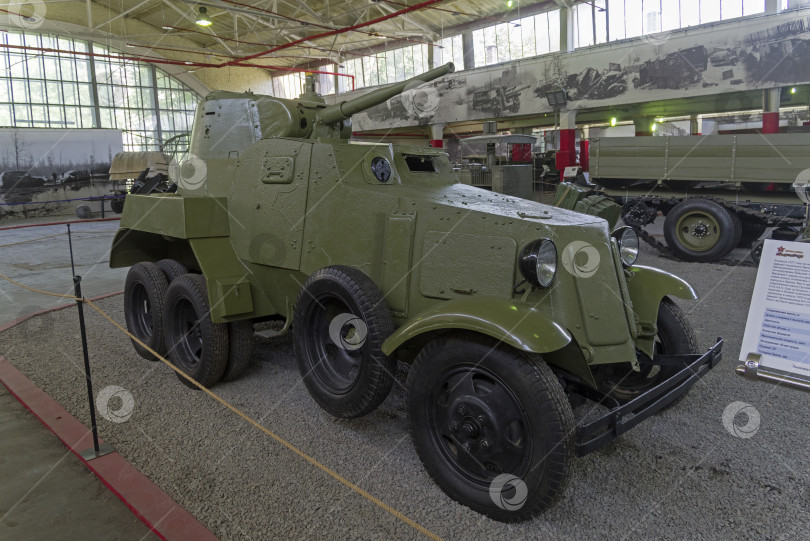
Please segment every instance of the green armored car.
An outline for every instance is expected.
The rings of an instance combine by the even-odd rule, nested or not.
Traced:
[[[468,507],[502,521],[524,520],[550,507],[563,492],[575,456],[592,452],[680,398],[720,360],[722,339],[706,352],[699,351],[694,333],[671,298],[697,299],[695,291],[685,281],[664,271],[636,264],[639,237],[628,227],[611,232],[602,219],[460,184],[445,153],[439,149],[350,141],[350,117],[405,90],[453,71],[452,64],[342,103],[327,105],[310,82],[298,100],[220,91],[210,93],[197,107],[188,158],[172,171],[177,193],[129,195],[111,253],[111,267],[130,267],[123,296],[128,330],[205,387],[240,377],[250,363],[254,323],[283,318],[285,331],[291,330],[301,378],[317,404],[334,417],[351,418],[369,413],[384,401],[393,385],[398,361],[411,364],[406,384],[412,443],[429,474],[447,494]],[[578,427],[570,405],[576,396],[602,403],[604,416]],[[151,354],[136,342],[138,353],[150,359]]]

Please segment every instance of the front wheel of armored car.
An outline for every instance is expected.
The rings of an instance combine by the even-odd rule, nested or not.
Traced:
[[[299,371],[310,394],[323,410],[336,417],[349,418],[361,416],[371,412],[386,398],[392,386],[396,369],[396,359],[381,352],[381,344],[394,330],[393,320],[381,292],[370,278],[360,271],[349,266],[331,266],[319,270],[312,274],[302,288],[295,307],[293,325],[295,350]]]
[[[624,363],[609,365],[602,365],[595,374],[599,382],[601,391],[612,396],[622,403],[628,402],[676,374],[681,368],[677,366],[663,366],[641,362],[641,371],[637,372]],[[694,331],[680,308],[671,300],[665,297],[660,304],[657,320],[658,331],[655,340],[654,353],[665,355],[692,354],[699,353],[698,343]]]
[[[564,492],[573,460],[575,421],[568,401],[558,379],[539,355],[520,352],[490,339],[472,334],[438,337],[423,348],[410,371],[407,387],[410,433],[418,455],[432,479],[452,498],[476,511],[506,523],[525,520],[551,507]]]
[[[186,274],[173,280],[167,292],[164,316],[165,336],[169,359],[178,368],[205,387],[209,387],[220,381],[226,369],[229,351],[228,332],[227,323],[212,323],[205,279],[202,275]],[[179,373],[178,378],[189,387],[197,388]]]
[[[125,283],[124,296],[124,312],[127,330],[150,349],[161,355],[165,355],[163,316],[164,306],[168,285],[166,278],[158,267],[152,262],[141,262],[132,266],[128,272]],[[137,353],[142,357],[151,361],[159,360],[149,350],[133,339],[132,343]]]

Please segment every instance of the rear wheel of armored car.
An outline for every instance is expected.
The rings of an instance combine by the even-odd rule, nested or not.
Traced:
[[[248,368],[252,359],[253,341],[254,336],[252,320],[248,319],[247,320],[235,321],[227,323],[229,350],[226,368],[221,381],[226,382],[234,381],[243,375]]]
[[[382,342],[394,331],[394,324],[381,292],[370,278],[357,269],[345,266],[330,266],[315,272],[304,285],[296,303],[293,323],[295,352],[300,373],[309,392],[322,409],[337,417],[350,418],[364,415],[374,410],[386,397],[390,391],[396,369],[396,360],[381,351]]]
[[[225,371],[221,379],[224,382],[234,381],[243,375],[249,366],[252,357],[253,335],[253,325],[252,320],[241,320],[227,323],[228,331],[229,354]],[[186,266],[173,259],[163,259],[155,263],[163,272],[170,285],[174,279],[189,273]]]
[[[210,309],[204,276],[188,273],[173,280],[166,295],[166,303],[164,315],[165,332],[169,358],[174,365],[205,387],[209,387],[221,380],[226,368],[229,350],[227,323],[213,323],[210,316]],[[196,388],[185,378],[178,374],[181,381],[192,388]]]
[[[686,261],[708,262],[723,258],[739,243],[742,233],[742,226],[737,216],[716,202],[699,198],[692,198],[678,203],[667,215],[664,224],[664,234],[667,245],[678,257]]]
[[[124,295],[124,312],[126,324],[128,331],[152,350],[161,355],[165,354],[163,318],[163,314],[168,284],[165,277],[161,271],[154,263],[146,262],[136,263],[131,267],[126,277]],[[156,357],[143,346],[133,339],[132,343],[137,353],[146,360],[157,361]]]
[[[640,359],[641,371],[636,372],[626,364],[602,365],[595,373],[602,391],[625,403],[663,382],[677,373],[682,368],[677,366],[660,366]],[[694,331],[679,307],[670,298],[664,298],[659,307],[657,322],[658,331],[655,340],[654,352],[663,355],[695,354],[700,352]]]
[[[164,274],[168,282],[171,283],[176,278],[189,272],[185,266],[177,261],[172,259],[161,259],[156,264]]]
[[[423,348],[410,371],[407,386],[410,431],[416,451],[431,477],[447,494],[460,503],[500,521],[513,522],[527,519],[551,507],[564,491],[573,459],[575,421],[568,401],[558,379],[538,355],[520,352],[490,339],[472,334],[438,337]]]

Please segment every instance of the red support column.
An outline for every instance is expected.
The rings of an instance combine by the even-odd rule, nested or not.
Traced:
[[[567,167],[576,164],[576,150],[575,146],[576,136],[576,129],[561,129],[559,132],[559,149],[556,154],[556,166],[557,170],[562,171]]]
[[[429,130],[430,136],[429,145],[434,148],[443,148],[443,130],[446,124],[433,124],[435,125],[430,125]]]
[[[580,166],[585,173],[589,171],[589,139],[582,139],[580,142]]]
[[[763,91],[763,118],[762,134],[775,134],[779,133],[779,113],[781,97],[781,89],[777,88],[773,89],[767,89]]]
[[[779,119],[780,115],[779,112],[764,112],[763,115],[763,121],[762,134],[775,134],[779,133]]]

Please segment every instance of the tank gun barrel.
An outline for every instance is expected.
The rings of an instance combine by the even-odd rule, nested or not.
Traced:
[[[316,115],[320,124],[333,124],[349,118],[359,112],[384,102],[396,95],[400,94],[415,83],[431,81],[454,71],[454,64],[450,62],[409,79],[371,92],[359,97],[324,108]]]

